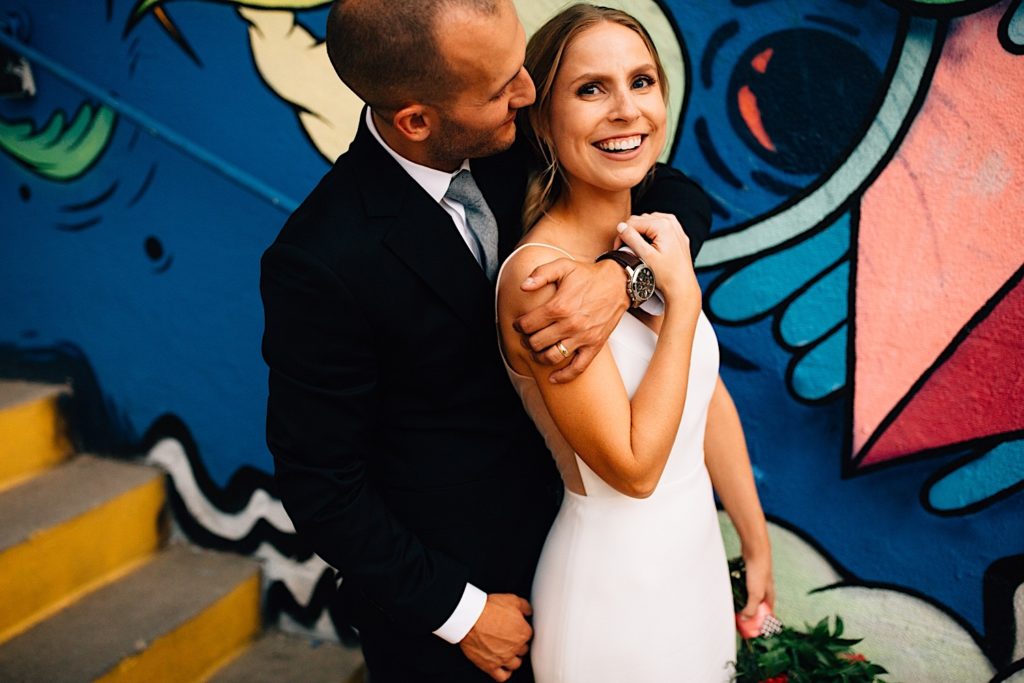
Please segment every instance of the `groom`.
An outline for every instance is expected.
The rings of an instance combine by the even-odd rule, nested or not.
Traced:
[[[533,103],[534,87],[523,67],[525,37],[511,0],[341,0],[332,7],[327,28],[328,53],[341,79],[368,104],[354,143],[295,212],[263,257],[261,286],[266,318],[263,352],[270,369],[267,438],[274,459],[279,494],[300,536],[343,577],[338,596],[341,608],[358,630],[372,683],[528,681],[529,589],[538,555],[558,504],[559,483],[550,455],[514,393],[496,349],[493,272],[519,239],[525,176],[523,155],[513,149],[516,111]],[[612,261],[590,264],[561,261],[536,271],[534,287],[556,281],[559,295],[519,323],[537,353],[551,362],[563,360],[554,343],[574,339],[574,360],[560,378],[571,381],[590,362],[628,305],[622,268]],[[708,225],[707,199],[686,178],[664,169],[638,208],[675,212],[698,244]]]

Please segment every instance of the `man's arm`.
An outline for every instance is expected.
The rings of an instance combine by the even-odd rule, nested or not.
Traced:
[[[587,264],[560,258],[537,269],[523,285],[523,290],[532,291],[551,283],[557,284],[557,292],[549,302],[519,318],[515,324],[537,361],[550,365],[560,365],[566,358],[555,344],[560,343],[573,357],[572,362],[551,375],[551,381],[558,383],[572,381],[586,369],[603,346],[629,304],[625,286],[625,275],[621,266],[607,261],[596,264]],[[634,214],[659,213],[673,215],[690,240],[691,255],[695,257],[710,230],[710,201],[698,185],[674,168],[658,164],[652,179],[634,190]],[[644,218],[635,216],[629,221],[635,227]]]
[[[270,369],[267,438],[274,460],[279,495],[298,532],[311,544],[315,552],[361,590],[372,603],[397,624],[413,632],[431,633],[447,620],[464,594],[468,570],[452,558],[424,546],[391,512],[367,478],[365,460],[374,453],[373,432],[379,420],[377,361],[370,323],[361,316],[357,298],[329,268],[300,248],[279,244],[271,247],[263,257],[261,284],[266,320],[262,352]]]
[[[675,216],[688,236],[692,258],[696,259],[697,254],[710,233],[711,221],[711,205],[709,197],[698,185],[679,170],[663,164],[657,164],[652,179],[639,185],[633,192],[633,213],[637,215],[647,213],[667,213]]]

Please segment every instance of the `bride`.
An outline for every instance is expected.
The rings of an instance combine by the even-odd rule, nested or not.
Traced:
[[[635,19],[621,11],[577,4],[558,14],[535,34],[527,48],[526,66],[539,91],[524,126],[542,167],[534,174],[524,214],[528,231],[499,274],[497,309],[501,346],[510,377],[556,459],[566,489],[563,504],[546,541],[532,588],[535,634],[531,660],[538,683],[704,682],[729,681],[736,643],[729,581],[711,483],[740,534],[751,599],[742,614],[752,615],[760,602],[774,600],[768,537],[735,407],[719,377],[715,331],[701,312],[701,293],[692,267],[686,235],[672,216],[651,214],[623,223],[631,214],[630,190],[646,178],[666,142],[666,77],[649,35]],[[579,379],[563,385],[548,381],[555,368],[540,363],[520,343],[512,321],[550,299],[555,287],[526,292],[517,287],[538,266],[561,257],[590,261],[624,241],[653,271],[666,306],[663,316],[624,315],[605,347]],[[558,346],[568,363],[573,350]]]

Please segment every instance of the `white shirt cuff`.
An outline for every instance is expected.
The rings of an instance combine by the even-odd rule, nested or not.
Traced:
[[[638,308],[648,314],[654,316],[660,316],[664,314],[665,310],[665,304],[659,290],[655,290],[651,297]]]
[[[458,644],[468,633],[479,618],[486,604],[487,594],[471,584],[467,583],[461,599],[454,611],[445,623],[433,633],[451,644]]]

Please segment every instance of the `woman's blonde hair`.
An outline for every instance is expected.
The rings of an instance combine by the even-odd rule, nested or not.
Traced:
[[[629,14],[620,10],[582,3],[566,8],[543,25],[531,38],[526,49],[525,67],[536,85],[536,103],[519,114],[519,124],[534,153],[534,163],[531,169],[523,211],[523,228],[527,231],[550,209],[560,196],[566,181],[553,144],[549,136],[549,120],[553,85],[561,66],[565,51],[575,38],[588,29],[605,22],[619,24],[637,33],[648,48],[656,67],[658,84],[667,105],[668,100],[667,77],[653,40],[641,23]]]

